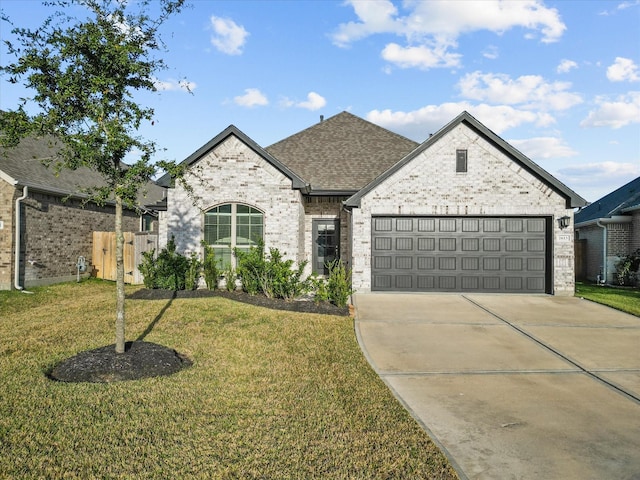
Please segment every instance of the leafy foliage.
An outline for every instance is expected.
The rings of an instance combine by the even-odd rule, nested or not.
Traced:
[[[277,248],[271,248],[267,257],[264,251],[264,246],[261,242],[258,246],[252,247],[247,253],[236,249],[234,253],[238,259],[238,275],[241,279],[243,290],[248,293],[253,295],[261,293],[270,298],[278,298],[290,300],[308,291],[308,283],[302,280],[303,273],[307,262],[301,262],[294,268],[294,260],[283,260],[283,256]]]
[[[351,286],[351,272],[347,270],[343,262],[339,259],[336,259],[327,265],[329,270],[329,274],[327,284],[326,286],[328,299],[338,307],[343,307],[347,305],[351,294],[353,293]]]
[[[620,285],[635,285],[637,281],[637,273],[640,266],[640,248],[631,253],[621,258],[616,264],[616,268],[617,278]]]
[[[199,275],[199,266],[200,262],[195,253],[189,258],[176,252],[176,246],[173,236],[165,248],[154,258],[154,252],[147,252],[143,253],[143,261],[138,267],[143,276],[143,283],[148,288],[156,288],[172,290],[184,290],[189,284],[189,289],[196,288]]]
[[[11,31],[17,38],[16,44],[5,40],[6,51],[15,62],[0,65],[0,72],[12,83],[20,83],[35,94],[23,99],[16,109],[0,115],[0,143],[6,147],[16,146],[22,138],[35,135],[50,138],[58,147],[53,163],[56,170],[86,167],[99,173],[104,181],[101,185],[87,186],[86,194],[99,205],[115,197],[116,267],[116,351],[123,354],[125,341],[124,272],[122,221],[122,206],[135,207],[137,194],[156,172],[156,167],[164,168],[176,176],[184,172],[173,162],[150,163],[156,152],[156,142],[143,140],[136,133],[144,121],[153,122],[153,109],[139,106],[133,94],[140,91],[155,91],[154,74],[165,67],[164,61],[155,55],[164,48],[158,31],[168,18],[182,9],[185,0],[141,0],[136,2],[101,0],[51,0],[45,4],[60,9],[35,30],[15,27]],[[72,18],[67,13],[80,6],[88,12],[85,19]],[[132,152],[140,152],[140,159],[131,165],[124,165],[125,156]],[[153,19],[147,11],[152,6],[159,14]]]
[[[209,290],[215,290],[218,285],[218,280],[221,273],[218,259],[216,259],[214,248],[207,244],[206,242],[202,241],[201,244],[204,250],[204,258],[202,263],[202,267],[205,283]]]

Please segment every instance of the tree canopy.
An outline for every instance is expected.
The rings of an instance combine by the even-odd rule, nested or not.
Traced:
[[[12,26],[14,41],[4,40],[7,53],[16,60],[0,67],[0,74],[13,83],[20,83],[33,93],[32,97],[22,99],[15,109],[0,115],[0,145],[15,147],[23,137],[32,136],[54,136],[62,147],[53,162],[56,169],[87,167],[101,174],[105,182],[103,186],[86,186],[91,199],[99,204],[115,198],[116,265],[117,279],[116,332],[116,352],[124,353],[124,274],[122,220],[122,206],[135,207],[138,192],[160,168],[174,175],[180,175],[180,167],[169,161],[153,161],[157,148],[156,143],[139,137],[138,130],[143,122],[153,122],[154,110],[139,104],[135,94],[141,91],[155,91],[156,73],[167,67],[159,54],[165,49],[159,29],[169,18],[183,8],[185,0],[55,0],[44,3],[57,9],[39,28],[31,29]],[[129,153],[139,154],[139,159],[128,165],[123,162]]]

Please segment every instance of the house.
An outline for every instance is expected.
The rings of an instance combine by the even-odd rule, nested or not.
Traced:
[[[326,273],[325,263],[339,256],[352,271],[352,284],[355,291],[492,292],[572,294],[574,290],[574,241],[572,231],[566,228],[573,218],[573,209],[587,202],[464,111],[421,145],[344,111],[264,149],[232,124],[184,160],[190,191],[177,184],[167,190],[167,210],[159,214],[160,245],[173,236],[180,252],[200,252],[202,240],[214,247],[224,262],[233,264],[232,248],[247,249],[260,240],[296,261],[308,261],[307,272]],[[170,186],[166,176],[158,182]]]
[[[94,261],[92,257],[92,231],[114,231],[114,204],[100,206],[87,201],[87,195],[82,193],[83,188],[104,185],[101,177],[95,172],[86,168],[62,171],[58,176],[53,169],[45,166],[42,161],[54,158],[58,149],[55,140],[31,137],[23,140],[16,148],[0,148],[0,289],[25,288],[76,279],[79,257],[84,257],[89,272]],[[123,230],[134,232],[151,227],[150,216],[141,211],[125,210],[123,218]],[[146,198],[140,198],[141,203],[152,203],[161,199],[165,190],[151,183],[146,190]]]
[[[630,182],[578,211],[575,215],[575,229],[577,241],[583,244],[582,267],[586,279],[601,282],[612,283],[616,280],[615,276],[616,272],[615,264],[621,257],[631,254],[640,248],[640,176]]]

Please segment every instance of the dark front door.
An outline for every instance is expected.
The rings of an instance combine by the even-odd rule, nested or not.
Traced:
[[[314,241],[313,250],[313,264],[312,271],[321,275],[328,275],[328,270],[327,265],[339,257],[339,240],[340,236],[339,227],[339,219],[315,219],[313,222],[313,237]]]

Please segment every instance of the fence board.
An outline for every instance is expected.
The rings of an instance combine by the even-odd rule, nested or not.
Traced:
[[[157,244],[158,238],[156,234],[145,232],[134,233],[132,232],[124,232],[124,257],[125,283],[138,284],[143,284],[143,278],[137,267],[141,263],[142,257],[142,252],[157,249]],[[116,245],[115,236],[115,232],[99,232],[95,231],[93,235],[92,259],[97,278],[116,281],[116,258],[115,249]]]

